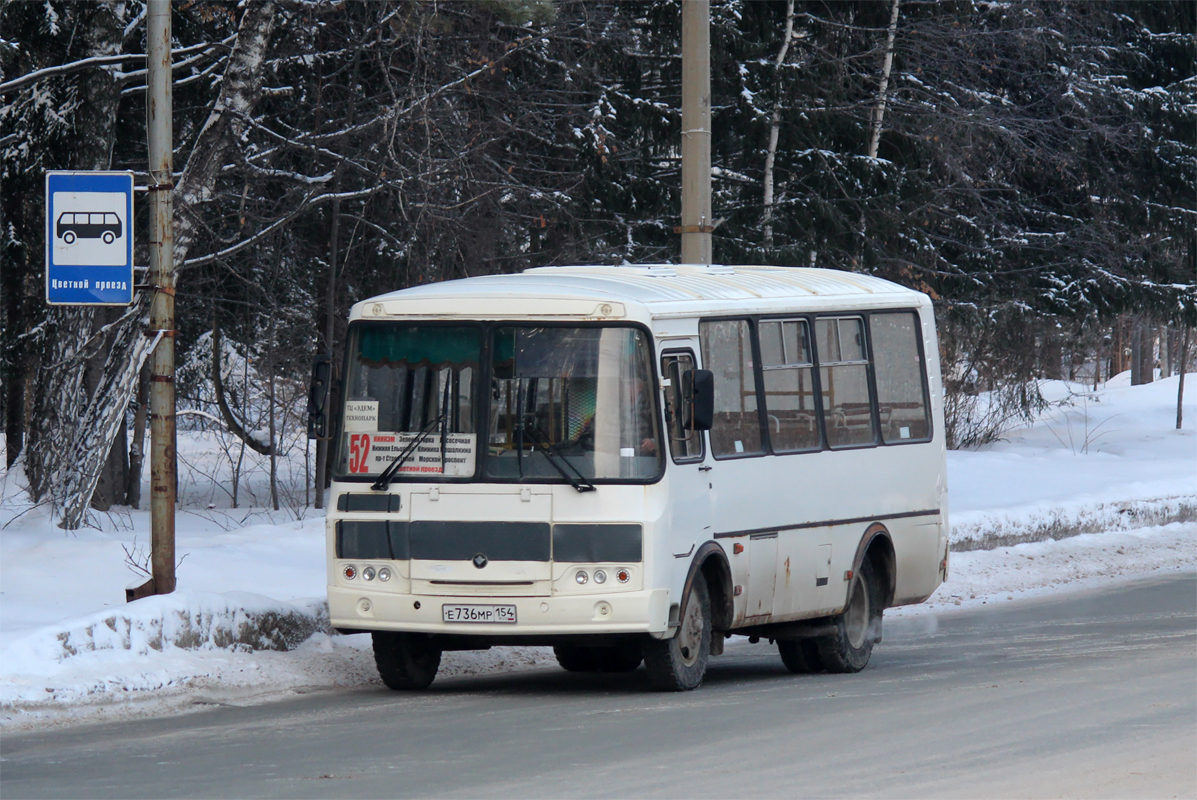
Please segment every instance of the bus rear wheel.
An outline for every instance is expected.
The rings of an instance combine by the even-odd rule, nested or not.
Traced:
[[[712,633],[712,618],[708,588],[702,572],[694,574],[689,593],[682,608],[680,628],[675,636],[666,640],[647,639],[644,646],[644,660],[650,684],[654,689],[665,691],[690,691],[701,685],[708,663]]]
[[[805,674],[821,672],[823,667],[817,644],[812,638],[792,640],[777,640],[780,655],[784,664],[789,671],[796,674]]]
[[[372,632],[373,649],[378,670],[385,685],[393,690],[421,690],[429,687],[437,674],[441,659],[441,650],[435,646],[427,635],[407,633],[381,632]]]
[[[863,669],[869,661],[874,643],[880,639],[883,608],[880,588],[870,562],[866,559],[853,576],[849,589],[848,604],[843,613],[834,618],[835,633],[815,639],[818,654],[825,670],[834,673],[855,673]]]

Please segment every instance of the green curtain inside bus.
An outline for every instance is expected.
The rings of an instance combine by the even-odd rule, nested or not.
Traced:
[[[362,328],[359,333],[360,353],[363,358],[372,362],[404,362],[410,365],[425,363],[431,366],[471,364],[478,364],[480,357],[480,334],[476,328],[455,328],[431,326],[409,327],[387,326]]]

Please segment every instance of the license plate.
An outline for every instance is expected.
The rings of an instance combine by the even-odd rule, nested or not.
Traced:
[[[443,622],[476,623],[503,623],[512,624],[516,623],[516,605],[456,605],[446,604],[442,606]]]

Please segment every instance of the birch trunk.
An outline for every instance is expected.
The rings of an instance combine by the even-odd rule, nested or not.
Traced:
[[[874,110],[870,130],[870,138],[867,152],[868,158],[876,158],[878,150],[883,121],[886,112],[888,84],[892,68],[894,48],[899,11],[899,0],[893,0],[890,21],[887,33],[887,39],[878,92],[878,98]]]
[[[773,248],[773,230],[772,221],[774,209],[774,165],[779,136],[781,117],[781,97],[775,100],[775,106],[772,116],[763,177],[763,224],[765,249],[770,252]],[[775,60],[775,68],[777,72],[777,85],[780,91],[780,69],[786,58],[793,36],[794,0],[787,0],[786,25],[782,45]]]
[[[894,47],[899,11],[899,0],[892,0],[891,14],[877,96],[870,124],[870,133],[866,151],[869,159],[876,159],[882,128],[887,105],[888,84],[892,68]],[[859,270],[864,268],[864,252],[867,230],[865,209],[862,202],[860,221],[860,246],[856,260],[855,269]]]
[[[144,313],[144,305],[137,302],[117,325],[117,332],[94,400],[87,409],[83,418],[77,422],[68,453],[73,455],[61,464],[54,485],[62,488],[62,528],[77,529],[82,523],[86,510],[118,432],[125,425],[125,413],[138,381],[138,374],[159,338],[147,338],[139,321]]]
[[[239,25],[237,37],[223,75],[220,93],[200,132],[174,191],[175,226],[174,231],[174,258],[177,269],[185,260],[200,226],[197,207],[212,197],[218,173],[225,164],[227,152],[238,139],[245,126],[243,118],[250,115],[260,99],[267,46],[274,25],[275,3],[270,0],[248,3]]]

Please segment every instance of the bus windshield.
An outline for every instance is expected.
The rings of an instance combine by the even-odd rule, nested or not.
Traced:
[[[642,331],[628,327],[532,327],[498,326],[492,332],[492,364],[486,476],[493,479],[570,479],[568,473],[588,479],[653,479],[659,472],[661,458],[647,338]]]
[[[397,471],[397,475],[468,477],[475,474],[477,443],[474,408],[480,362],[481,328],[474,326],[383,324],[356,326],[351,332],[346,380],[343,428],[335,473],[341,475],[379,475],[417,439],[421,440]]]
[[[350,336],[343,423],[334,474],[345,476],[379,476],[418,440],[393,476],[397,480],[477,479],[479,451],[478,421],[487,421],[482,480],[566,483],[590,489],[589,480],[654,480],[661,470],[661,451],[647,334],[635,328],[494,325],[487,333],[481,325],[374,323],[353,326]],[[489,387],[483,392],[482,341],[489,337]]]

